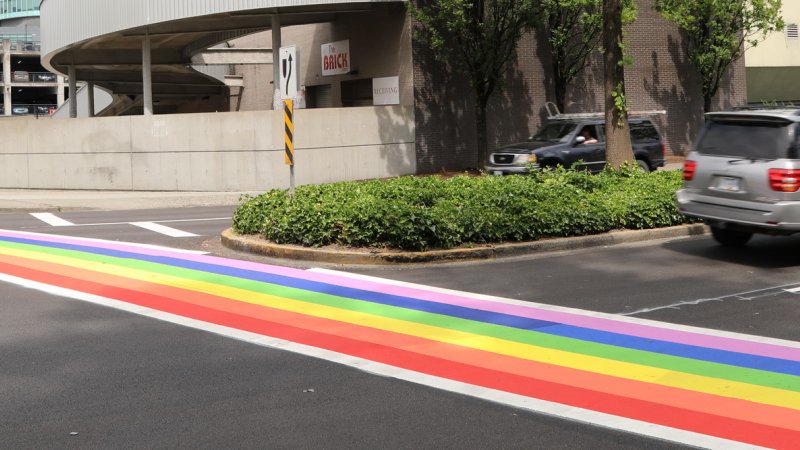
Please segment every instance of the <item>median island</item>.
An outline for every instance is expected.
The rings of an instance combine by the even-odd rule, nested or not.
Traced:
[[[338,251],[385,252],[392,254],[470,249],[564,237],[595,235],[617,230],[648,230],[684,224],[693,222],[677,212],[674,193],[682,184],[681,171],[642,172],[635,166],[593,174],[560,168],[534,171],[530,175],[510,176],[411,176],[388,179],[300,186],[292,198],[286,190],[272,190],[256,197],[246,196],[234,215],[231,236],[251,236],[276,245],[297,246],[312,249],[334,248]]]

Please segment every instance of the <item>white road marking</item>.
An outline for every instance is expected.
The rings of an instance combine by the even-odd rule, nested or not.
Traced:
[[[648,313],[665,309],[679,309],[683,306],[694,306],[713,301],[718,302],[722,302],[730,300],[749,301],[779,295],[785,292],[795,293],[800,291],[800,287],[788,288],[786,286],[797,286],[797,283],[790,283],[790,284],[732,294],[719,297],[698,299],[697,300],[683,301],[667,305],[649,308],[644,308],[636,311],[620,313],[620,314],[629,316]]]
[[[199,235],[187,232],[163,225],[152,222],[132,222],[129,224],[165,235],[172,237],[195,237]]]
[[[71,226],[75,226],[75,224],[59,217],[51,213],[31,213],[30,215],[52,226],[57,227]]]
[[[743,443],[608,414],[481,387],[400,368],[340,353],[309,346],[285,340],[209,323],[107,298],[36,282],[0,273],[0,280],[24,287],[117,309],[191,328],[197,329],[261,346],[288,351],[333,362],[374,374],[398,379],[451,392],[483,399],[497,403],[548,415],[633,433],[656,439],[663,439],[701,448],[733,450],[761,448]]]

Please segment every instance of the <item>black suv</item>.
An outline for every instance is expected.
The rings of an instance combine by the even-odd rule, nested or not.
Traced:
[[[530,167],[537,168],[561,166],[579,168],[599,173],[606,165],[605,144],[605,119],[598,117],[586,118],[564,117],[566,118],[552,118],[533,136],[526,142],[512,144],[496,150],[490,154],[488,164],[484,167],[488,173],[498,175],[527,173]],[[634,155],[639,166],[647,172],[665,165],[665,145],[657,129],[648,118],[630,118],[631,137]]]

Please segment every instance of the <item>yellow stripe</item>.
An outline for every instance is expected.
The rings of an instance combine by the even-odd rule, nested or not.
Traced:
[[[251,304],[398,333],[504,355],[632,380],[656,384],[794,409],[800,409],[800,393],[796,392],[668,370],[596,357],[577,354],[442,328],[319,305],[231,287],[134,269],[124,268],[111,264],[86,261],[73,258],[14,249],[0,246],[0,253],[27,259],[65,265],[152,283],[205,293]]]

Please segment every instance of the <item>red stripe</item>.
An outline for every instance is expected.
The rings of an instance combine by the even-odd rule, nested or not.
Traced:
[[[223,312],[210,308],[177,301],[159,295],[120,288],[1,263],[0,267],[6,273],[16,276],[79,291],[111,298],[199,320],[322,348],[432,375],[499,390],[616,415],[758,445],[780,448],[800,443],[800,432],[728,418],[591,390],[585,388],[538,380],[472,365],[444,360],[376,343],[384,341],[373,340],[367,345],[358,340],[233,313]],[[420,344],[428,345],[432,342],[420,339]]]

